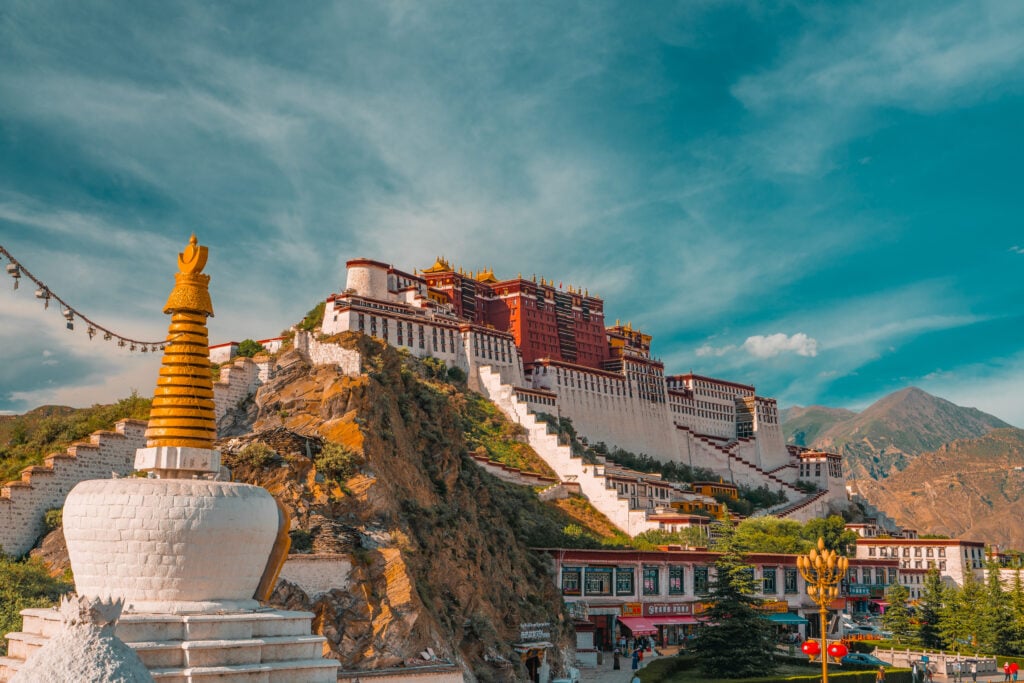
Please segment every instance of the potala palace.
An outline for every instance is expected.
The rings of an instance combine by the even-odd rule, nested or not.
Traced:
[[[785,445],[775,399],[758,396],[753,386],[692,374],[666,375],[663,363],[651,355],[651,336],[627,324],[605,325],[603,300],[571,286],[566,290],[542,278],[499,280],[491,269],[472,273],[454,269],[443,257],[425,270],[409,273],[382,262],[361,258],[348,261],[345,290],[327,298],[322,330],[325,336],[347,331],[363,332],[420,357],[433,356],[466,372],[471,387],[490,397],[509,417],[527,426],[531,444],[565,482],[573,483],[619,526],[631,533],[653,528],[672,528],[686,521],[668,501],[686,492],[648,475],[627,484],[627,475],[610,464],[589,468],[578,458],[572,458],[534,415],[542,412],[571,419],[578,433],[589,441],[714,471],[725,483],[785,491],[790,502],[771,512],[802,521],[848,505],[840,456]],[[613,515],[597,501],[610,495],[617,501]],[[809,494],[794,485],[798,480],[816,485],[818,491]]]

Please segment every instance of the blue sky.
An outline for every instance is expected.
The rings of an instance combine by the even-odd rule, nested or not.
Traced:
[[[584,287],[606,298],[607,318],[629,320],[655,335],[655,351],[673,372],[695,371],[754,384],[784,405],[819,403],[857,408],[910,384],[1024,426],[1022,155],[1024,144],[1024,2],[835,3],[766,2],[606,3],[573,3],[88,3],[7,2],[0,9],[0,242],[74,306],[123,334],[162,339],[168,321],[159,311],[172,284],[175,256],[194,229],[211,251],[214,341],[275,335],[342,283],[345,259],[368,255],[407,268],[428,266],[439,253],[468,268],[494,267],[498,275],[534,274]],[[44,403],[88,404],[153,389],[157,359],[67,332],[53,309],[45,313],[26,287],[14,293],[5,284],[0,301],[0,410],[20,411]]]

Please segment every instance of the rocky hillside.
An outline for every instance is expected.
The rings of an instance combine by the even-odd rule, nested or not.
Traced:
[[[824,406],[811,406],[807,407],[795,406],[781,411],[780,415],[783,425],[784,435],[788,442],[800,446],[809,446],[814,443],[820,434],[838,423],[856,416],[857,412],[841,408],[832,408]]]
[[[789,410],[782,428],[790,442],[839,453],[843,455],[848,479],[881,479],[906,468],[915,457],[958,439],[981,437],[993,429],[1010,427],[1007,423],[974,408],[965,408],[912,387],[885,396],[861,412],[843,417],[833,409],[817,407]]]
[[[927,533],[985,541],[1005,547],[1024,548],[1024,522],[1019,513],[1024,497],[1024,430],[1013,428],[994,429],[980,438],[958,440],[915,458],[905,469],[879,481],[861,479],[853,484],[860,493],[900,524]]]
[[[346,669],[403,665],[429,646],[440,656],[459,662],[481,680],[512,680],[521,676],[512,647],[520,623],[550,622],[564,654],[571,634],[545,557],[528,548],[573,543],[562,530],[586,523],[570,506],[555,507],[540,503],[532,489],[505,484],[485,473],[468,456],[468,451],[494,448],[487,434],[504,434],[507,441],[515,441],[516,430],[494,414],[482,413],[477,398],[441,366],[415,360],[357,334],[342,340],[363,352],[365,374],[352,379],[329,367],[310,367],[291,351],[277,359],[281,372],[234,418],[235,429],[252,419],[252,433],[224,439],[219,445],[238,479],[265,486],[288,507],[295,522],[293,541],[297,550],[350,553],[355,559],[352,586],[312,601],[297,588],[283,583],[274,597],[281,606],[311,608],[318,616],[315,622]],[[524,465],[529,463],[528,449],[506,445]]]

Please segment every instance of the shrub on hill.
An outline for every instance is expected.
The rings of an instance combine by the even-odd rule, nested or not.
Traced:
[[[19,631],[22,624],[20,613],[22,609],[54,606],[61,595],[73,589],[72,585],[60,579],[51,577],[47,568],[41,561],[33,559],[18,561],[7,558],[0,553],[0,634]],[[0,639],[0,656],[6,655],[6,640]]]
[[[26,467],[40,464],[47,455],[62,451],[72,443],[87,438],[93,431],[113,429],[114,423],[121,419],[128,418],[147,420],[149,416],[151,401],[133,392],[130,396],[110,405],[96,404],[89,408],[77,409],[50,406],[42,407],[4,421],[0,427],[0,483],[17,478],[20,471]]]

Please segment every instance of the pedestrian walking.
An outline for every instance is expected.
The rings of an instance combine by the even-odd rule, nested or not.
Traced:
[[[1013,683],[1016,683],[1018,680],[1018,675],[1019,665],[1015,662],[1011,662],[1010,665],[1011,674]]]
[[[620,654],[618,649],[616,648],[613,653],[613,670],[620,670]]]
[[[976,683],[977,679],[977,665],[976,661],[972,661],[970,665],[970,671],[973,683]]]
[[[885,670],[884,666],[879,666],[876,675],[876,683],[885,683]]]
[[[640,659],[639,657],[640,649],[634,649],[632,653],[632,657],[631,668],[636,671],[639,667],[639,663]]]

